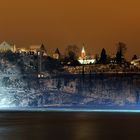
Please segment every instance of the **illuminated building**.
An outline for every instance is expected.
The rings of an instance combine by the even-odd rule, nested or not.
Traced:
[[[31,45],[29,48],[30,53],[31,52],[35,52],[33,53],[40,55],[38,54],[43,53],[43,55],[47,55],[47,52],[43,44],[41,45]]]
[[[5,52],[9,51],[16,52],[16,46],[14,44],[12,45],[8,43],[5,41],[3,41],[0,45],[0,52]]]
[[[87,56],[86,53],[84,45],[83,45],[81,53],[81,55],[78,60],[80,64],[95,64],[96,60],[92,57],[91,56]]]
[[[47,52],[43,44],[41,45],[32,45],[28,48],[26,47],[16,48],[16,46],[14,44],[12,45],[8,43],[5,41],[3,41],[0,45],[0,52],[3,52],[12,51],[13,53],[18,52],[20,53],[27,52],[25,53],[32,52],[36,54],[39,52],[43,52],[43,55],[47,55]]]
[[[25,47],[21,47],[23,48],[17,48],[16,52],[23,53],[28,53],[29,51],[29,49]]]
[[[140,68],[140,59],[136,59],[136,60],[131,61],[131,64],[135,66]]]
[[[48,55],[47,54],[47,52],[43,44],[41,45],[32,45],[29,47],[28,48],[26,47],[17,48],[17,52],[22,53],[31,53],[39,55],[42,54],[44,56]]]
[[[53,58],[56,59],[60,59],[60,52],[58,48],[57,48],[54,54],[53,53]]]
[[[85,48],[84,50],[84,45],[81,52],[81,58],[84,59],[85,59],[86,55]]]

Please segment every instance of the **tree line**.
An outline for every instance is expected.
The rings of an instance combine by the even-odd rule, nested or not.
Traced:
[[[126,63],[128,61],[125,58],[125,54],[127,50],[127,48],[126,44],[122,42],[118,42],[116,45],[116,53],[114,57],[112,58],[108,55],[106,50],[104,47],[101,51],[100,55],[96,54],[95,57],[97,65],[98,64],[109,64],[112,59],[112,61],[113,63],[120,64]],[[65,60],[73,62],[75,61],[76,62],[78,58],[80,53],[78,52],[80,52],[78,47],[75,45],[69,45],[66,49],[66,51]],[[138,59],[137,55],[135,54],[132,58],[132,60]]]
[[[60,58],[58,59],[54,59],[53,57],[49,56],[42,56],[41,61],[40,63],[40,56],[36,55],[38,54],[28,53],[21,54],[19,53],[13,53],[12,51],[8,51],[4,53],[0,53],[0,60],[1,58],[0,65],[0,70],[2,67],[2,60],[6,60],[10,63],[17,66],[23,73],[30,72],[38,72],[39,70],[40,65],[43,72],[44,71],[48,71],[52,72],[52,70],[64,71],[63,70],[63,66],[68,65],[72,66],[76,66],[81,65],[78,60],[79,58],[80,53],[80,49],[75,45],[68,45],[65,50],[65,54],[63,55],[60,54]],[[114,57],[112,58],[108,55],[106,50],[104,47],[102,50],[100,54],[101,55],[96,55],[95,54],[96,64],[109,64],[111,63],[120,64],[128,63],[125,58],[125,54],[127,50],[127,47],[125,43],[121,42],[118,42],[116,46],[116,53]],[[137,57],[135,54],[132,59],[133,60],[137,59]]]

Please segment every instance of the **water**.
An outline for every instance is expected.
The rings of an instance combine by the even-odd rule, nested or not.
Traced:
[[[27,78],[23,79],[13,78],[0,79],[0,140],[56,140],[103,140],[107,139],[114,140],[128,140],[132,140],[139,139],[140,121],[140,99],[140,75],[119,76],[97,75],[85,75],[84,77],[78,76],[66,76],[43,79],[33,79]],[[15,109],[11,112],[5,109]],[[22,110],[22,112],[17,112],[18,108]],[[104,109],[105,112],[102,112],[101,109]],[[120,112],[118,111],[123,110]]]
[[[5,112],[1,112],[0,115],[0,140],[109,140],[134,140],[139,139],[140,135],[139,133],[140,127],[140,114],[134,113],[84,113],[60,112]]]

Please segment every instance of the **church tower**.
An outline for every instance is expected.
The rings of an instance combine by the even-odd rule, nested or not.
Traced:
[[[83,43],[83,47],[81,53],[81,58],[84,59],[85,59],[86,55],[84,44]]]

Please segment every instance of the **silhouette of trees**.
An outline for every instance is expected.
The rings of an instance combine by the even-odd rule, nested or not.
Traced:
[[[107,57],[106,50],[103,48],[101,52],[101,54],[99,62],[102,64],[106,64],[107,62]]]
[[[79,53],[80,52],[78,47],[75,45],[69,45],[68,47],[67,45],[66,52],[65,51],[66,55],[64,59],[64,65],[68,65],[75,66],[80,65],[78,61]]]
[[[16,61],[15,56],[15,55],[12,51],[8,50],[10,51],[7,51],[4,55],[5,58],[9,61],[13,63]]]
[[[117,49],[116,58],[116,62],[119,64],[123,64],[121,63],[125,61],[124,55],[126,52],[127,48],[125,43],[121,42],[120,41],[117,45]]]
[[[62,66],[60,61],[55,59],[53,59],[53,58],[48,56],[44,61],[43,63],[44,67],[44,70],[47,71],[52,72],[54,70],[61,71],[62,70]]]
[[[66,57],[70,59],[71,60],[77,60],[79,53],[79,48],[75,45],[69,45],[68,47],[67,45],[66,52]]]
[[[96,63],[99,63],[99,55],[97,54],[95,54],[95,57]]]
[[[138,59],[137,55],[134,55],[132,58],[132,60],[134,60]]]

